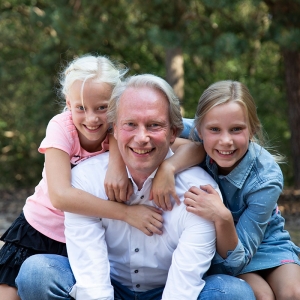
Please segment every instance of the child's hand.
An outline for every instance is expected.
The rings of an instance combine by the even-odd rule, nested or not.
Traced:
[[[107,195],[109,200],[113,201],[122,202],[128,201],[133,192],[133,188],[131,180],[128,178],[128,174],[125,165],[121,156],[118,148],[117,143],[113,135],[114,134],[109,134],[109,162],[108,167],[105,178],[105,191]]]
[[[161,235],[162,233],[163,222],[162,211],[159,209],[151,206],[143,205],[124,205],[124,209],[126,209],[126,218],[123,220],[130,225],[140,230],[148,236],[152,236],[153,234],[157,234]]]
[[[210,185],[206,185],[204,186],[200,186],[200,189],[196,187],[192,187],[184,194],[185,200],[184,198],[184,203],[187,207],[187,211],[191,212],[208,220],[215,222],[222,217],[222,212],[227,213],[227,210],[222,201],[217,191]]]
[[[112,168],[108,168],[105,179],[105,190],[109,200],[114,201],[120,202],[124,202],[127,201],[133,192],[133,188],[132,183],[128,176],[126,169],[120,167],[118,171],[113,170]]]
[[[175,186],[174,169],[173,167],[166,159],[160,166],[154,178],[150,195],[150,199],[153,199],[156,205],[166,211],[168,210],[172,210],[172,205],[170,197],[171,195],[179,206],[181,202],[179,198],[176,193]]]

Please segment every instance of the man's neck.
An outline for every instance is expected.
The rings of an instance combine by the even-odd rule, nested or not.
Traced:
[[[151,173],[147,172],[148,173],[139,172],[136,170],[132,170],[128,169],[129,172],[132,178],[132,179],[137,186],[139,191],[140,190],[141,190],[143,186],[144,183],[147,179],[153,172],[153,170]]]

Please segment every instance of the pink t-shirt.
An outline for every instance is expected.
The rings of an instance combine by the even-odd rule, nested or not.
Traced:
[[[64,213],[61,211],[53,207],[49,198],[45,167],[42,173],[42,179],[36,187],[33,195],[28,197],[23,209],[25,217],[28,223],[38,231],[50,238],[57,241],[65,243],[64,228]],[[91,153],[86,151],[81,147],[77,131],[72,120],[71,111],[67,111],[57,115],[51,119],[47,127],[46,135],[38,149],[40,153],[45,153],[47,148],[57,148],[69,154],[71,164],[75,165],[88,158],[109,150],[108,137],[103,141],[101,151]]]

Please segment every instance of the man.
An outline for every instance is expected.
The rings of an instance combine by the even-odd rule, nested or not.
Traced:
[[[215,252],[215,230],[212,223],[187,212],[184,205],[175,205],[172,211],[165,212],[163,234],[148,236],[121,221],[94,218],[67,213],[65,214],[66,236],[69,259],[76,281],[71,294],[75,299],[114,299],[114,291],[123,295],[131,292],[140,295],[141,299],[153,292],[163,293],[162,299],[196,299],[204,286],[203,275],[208,269]],[[170,86],[161,78],[151,75],[141,75],[132,77],[114,90],[107,118],[113,124],[115,137],[122,157],[134,186],[134,192],[127,205],[139,204],[154,205],[149,199],[152,180],[158,167],[166,157],[171,155],[170,146],[180,132],[182,127],[179,103]],[[72,185],[105,199],[104,179],[108,161],[108,153],[88,160],[75,168],[72,174]],[[210,184],[217,188],[215,182],[199,166],[183,172],[176,177],[176,191],[182,201],[184,192],[193,185]],[[110,276],[114,282],[112,286]]]
[[[213,280],[208,281],[206,294],[199,295],[205,284],[203,277],[208,268],[215,253],[215,230],[212,223],[186,211],[185,204],[177,205],[173,203],[173,209],[163,213],[164,223],[162,235],[147,236],[138,230],[121,221],[95,218],[65,212],[67,248],[72,272],[66,258],[50,255],[31,257],[29,262],[23,265],[31,275],[35,274],[39,278],[36,282],[21,280],[23,286],[19,286],[22,299],[32,299],[33,289],[36,294],[36,299],[70,299],[69,292],[71,296],[78,300],[101,299],[183,300],[204,299],[240,299],[240,293],[236,292],[235,297],[230,296],[231,282],[227,280],[228,286],[224,288],[223,278],[227,275],[210,276]],[[172,155],[170,146],[182,129],[179,102],[170,86],[161,78],[151,75],[138,75],[130,78],[114,90],[108,113],[108,120],[112,123],[120,152],[128,171],[128,176],[132,180],[134,191],[127,205],[141,204],[154,205],[149,199],[152,180],[158,167],[164,159]],[[104,180],[109,158],[109,152],[86,160],[72,170],[72,186],[82,189],[102,198],[106,198]],[[182,202],[185,192],[192,186],[210,184],[220,193],[216,184],[210,176],[199,167],[193,167],[176,175],[175,181],[177,194]],[[239,288],[245,288],[245,283],[239,285],[238,279],[229,276]],[[220,298],[211,296],[217,293]],[[25,271],[20,277],[25,276]]]

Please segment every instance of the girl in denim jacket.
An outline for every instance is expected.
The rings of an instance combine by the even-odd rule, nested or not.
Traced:
[[[201,96],[197,108],[195,120],[184,119],[185,129],[182,136],[187,138],[190,134],[201,140],[207,155],[202,165],[218,183],[223,196],[223,202],[211,186],[193,187],[185,193],[185,203],[188,211],[215,222],[217,237],[217,251],[208,274],[229,274],[243,279],[249,283],[252,288],[257,299],[300,299],[300,264],[299,257],[300,249],[291,241],[289,233],[284,228],[284,220],[278,208],[277,202],[283,187],[283,178],[281,170],[277,163],[279,156],[273,156],[261,146],[263,141],[262,126],[258,118],[254,101],[247,87],[240,82],[232,81],[220,81],[208,87]],[[169,201],[168,193],[173,194],[172,188],[168,187],[172,181],[168,174],[177,172],[167,160],[160,168],[155,180],[154,200],[158,206],[165,207]],[[203,151],[202,144],[199,149]]]

